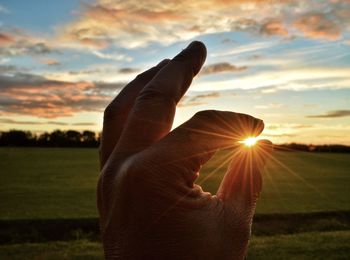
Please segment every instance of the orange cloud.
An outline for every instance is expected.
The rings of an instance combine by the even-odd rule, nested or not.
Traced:
[[[202,34],[235,31],[244,31],[257,34],[273,35],[288,37],[297,29],[306,37],[334,40],[340,38],[343,31],[348,31],[348,11],[342,11],[350,8],[348,1],[331,1],[319,3],[318,1],[264,0],[244,0],[172,1],[155,0],[147,3],[134,0],[124,1],[111,1],[97,0],[96,4],[84,4],[81,12],[76,21],[70,23],[63,29],[62,36],[64,41],[93,48],[102,49],[110,45],[114,45],[119,47],[134,48],[156,42],[164,44],[170,44],[175,42],[192,38]]]
[[[312,38],[320,38],[332,40],[338,40],[341,36],[341,32],[340,28],[337,23],[327,18],[325,14],[319,13],[310,13],[300,17],[294,22],[294,26],[299,30],[306,36]]]
[[[273,35],[288,36],[288,31],[283,23],[279,20],[271,20],[269,21],[268,21],[261,26],[260,31],[263,34],[269,35]]]
[[[71,82],[52,80],[39,76],[28,74],[16,74],[13,76],[8,76],[0,75],[0,89],[1,93],[0,102],[0,108],[2,115],[19,114],[23,114],[47,118],[53,118],[66,116],[70,116],[78,112],[85,111],[102,111],[110,100],[111,93],[121,89],[124,84],[119,83],[85,82]]]
[[[191,38],[204,33],[221,32],[237,30],[249,28],[257,25],[257,21],[262,21],[271,15],[271,10],[289,2],[289,1],[256,0],[240,1],[221,1],[217,0],[201,1],[169,1],[157,0],[145,3],[136,0],[124,1],[106,1],[100,0],[95,4],[84,4],[80,15],[77,20],[64,27],[62,35],[64,41],[72,41],[89,47],[102,48],[115,44],[115,45],[130,48],[146,45],[151,42],[160,42],[164,44],[170,43]],[[276,24],[270,24],[269,31],[279,35],[285,35],[284,29]]]
[[[12,30],[5,32],[0,33],[0,56],[8,57],[11,56],[19,56],[24,55],[37,56],[49,54],[54,52],[58,53],[58,51],[53,49],[52,47],[48,45],[46,40],[42,39],[36,38],[27,34],[22,30],[16,29],[12,29]]]
[[[49,66],[55,66],[60,65],[60,62],[58,60],[54,59],[42,59],[39,61],[43,64],[45,64]]]
[[[3,33],[0,33],[0,46],[6,46],[11,44],[15,42],[15,40],[11,35]]]

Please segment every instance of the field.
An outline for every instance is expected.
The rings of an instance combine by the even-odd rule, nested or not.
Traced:
[[[253,236],[249,249],[247,259],[261,259],[278,260],[282,259],[286,260],[293,259],[348,259],[350,252],[349,240],[350,238],[350,231],[338,231],[334,232],[326,232],[320,233],[318,232],[304,233],[293,235],[282,235],[263,237],[259,237]],[[0,246],[0,255],[1,259],[84,259],[102,259],[103,253],[100,243],[84,240],[78,241],[41,243],[31,243]],[[326,248],[321,246],[326,244]]]
[[[289,259],[293,256],[305,256],[304,260],[318,258],[346,259],[349,254],[350,247],[347,242],[350,238],[349,224],[350,198],[350,154],[313,153],[297,152],[276,152],[265,169],[263,190],[257,209],[257,216],[293,215],[289,227],[271,227],[269,233],[264,232],[263,222],[254,224],[258,232],[253,236],[247,259]],[[98,173],[98,151],[94,149],[34,148],[0,148],[0,225],[12,225],[17,229],[23,221],[40,221],[45,224],[49,221],[88,220],[97,218],[95,194],[95,190]],[[8,245],[0,245],[0,259],[7,259],[10,255],[16,259],[23,259],[23,256],[30,256],[34,259],[65,259],[69,258],[99,259],[102,253],[100,245],[83,234],[74,237],[78,240],[57,242],[18,244],[19,239]],[[206,191],[215,192],[225,172],[225,166],[218,168],[227,156],[226,152],[220,152],[203,169],[198,181]],[[318,219],[315,225],[306,224],[301,227],[305,215],[312,213],[317,217],[318,212],[329,213],[326,218]],[[333,212],[346,212],[340,217],[333,217]],[[85,256],[81,255],[81,251],[85,251]]]
[[[0,198],[0,219],[34,219],[81,218],[96,217],[95,189],[98,175],[98,151],[93,149],[33,148],[1,148],[0,153]],[[291,152],[279,152],[274,155],[274,159],[270,161],[264,174],[264,185],[261,198],[258,203],[257,213],[285,213],[350,210],[350,154],[330,154]],[[215,192],[225,172],[225,167],[220,168],[214,172],[218,165],[222,163],[227,154],[221,153],[210,161],[203,169],[198,181],[206,191]],[[207,180],[202,183],[203,178]]]

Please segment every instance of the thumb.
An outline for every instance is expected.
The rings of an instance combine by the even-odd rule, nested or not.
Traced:
[[[246,136],[256,136],[263,130],[264,126],[263,121],[248,115],[244,114],[222,111],[209,110],[199,112],[192,118],[174,130],[159,142],[146,150],[147,156],[149,160],[163,169],[174,169],[186,179],[190,187],[193,183],[201,166],[214,154],[217,149],[230,148],[235,147],[238,140],[242,140]],[[168,174],[164,174],[161,178],[174,178],[174,174],[169,172]]]
[[[228,208],[245,216],[253,216],[255,208],[256,201],[258,198],[262,188],[262,179],[261,174],[267,161],[273,150],[273,144],[267,140],[259,140],[254,146],[250,147],[243,145],[238,147],[227,172],[218,190],[217,195],[224,203]]]

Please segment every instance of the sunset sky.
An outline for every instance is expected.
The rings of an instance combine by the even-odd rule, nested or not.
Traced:
[[[208,109],[228,110],[250,114],[265,120],[264,136],[275,142],[330,143],[350,144],[350,0],[307,0],[303,1],[277,0],[194,0],[112,1],[62,0],[58,1],[38,0],[0,0],[0,130],[21,129],[36,131],[50,131],[56,129],[68,129],[100,131],[104,108],[126,83],[131,80],[139,73],[166,58],[171,58],[193,40],[204,41],[208,50],[208,56],[204,67],[179,105],[175,122],[175,126],[190,118],[196,111]]]

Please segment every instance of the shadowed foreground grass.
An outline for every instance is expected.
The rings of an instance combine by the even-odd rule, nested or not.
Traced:
[[[280,235],[265,237],[259,237],[253,236],[249,247],[247,259],[324,259],[348,259],[350,252],[350,231],[337,231],[333,232],[318,232],[302,233],[291,235]],[[83,241],[57,242],[28,244],[0,245],[0,259],[102,259],[103,254],[101,244],[96,242]]]

